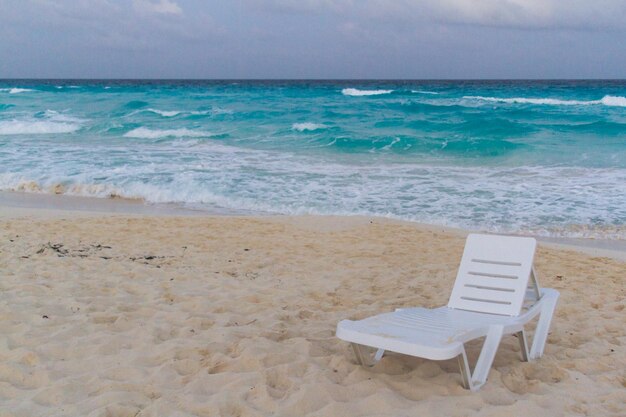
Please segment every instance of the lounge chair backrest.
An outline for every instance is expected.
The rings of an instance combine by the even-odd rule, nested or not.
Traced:
[[[450,308],[509,316],[518,316],[521,311],[533,265],[533,261],[536,245],[536,239],[530,238],[474,234],[470,234],[467,239],[465,248],[457,276],[448,305]]]

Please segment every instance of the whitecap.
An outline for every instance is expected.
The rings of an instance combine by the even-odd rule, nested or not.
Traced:
[[[400,142],[401,139],[397,137],[395,137],[392,141],[392,142],[382,147],[381,150],[390,150],[395,144]]]
[[[300,132],[309,131],[313,131],[317,130],[324,129],[327,127],[326,125],[307,122],[303,123],[295,123],[292,125],[292,129]]]
[[[47,109],[44,113],[45,117],[54,122],[80,123],[85,122],[85,120],[77,117],[65,114],[60,113],[54,110]]]
[[[464,99],[476,100],[492,102],[498,102],[512,104],[524,104],[547,105],[600,105],[626,107],[626,97],[605,95],[601,100],[566,100],[550,98],[530,98],[520,97],[506,98],[477,96],[463,96]]]
[[[606,95],[600,101],[603,105],[610,106],[626,107],[626,97]]]
[[[154,113],[160,115],[164,117],[173,117],[178,115],[182,113],[179,111],[167,111],[149,108],[150,109],[146,109],[145,111]]]
[[[0,135],[11,135],[34,134],[50,134],[71,133],[80,129],[80,125],[73,123],[53,121],[35,120],[12,120],[8,121],[0,121]]]
[[[162,130],[156,129],[152,130],[144,127],[139,127],[124,134],[124,137],[133,138],[150,139],[154,139],[170,137],[180,138],[185,137],[209,137],[213,135],[212,133],[204,131],[192,130],[184,128],[180,129],[168,129]]]
[[[434,95],[438,95],[441,93],[431,91],[421,90],[411,90],[412,93],[421,94]]]
[[[192,114],[206,114],[211,113],[214,115],[229,114],[233,114],[233,110],[224,108],[215,107],[209,112],[199,112],[201,111],[196,112],[192,112]]]
[[[33,91],[35,90],[23,88],[3,88],[1,89],[0,90],[2,92],[7,92],[10,94],[18,94],[20,93]]]
[[[595,104],[595,102],[589,101],[570,100],[566,100],[547,98],[526,98],[522,97],[504,98],[495,97],[475,96],[463,96],[464,99],[476,100],[492,102],[499,102],[513,104],[525,104],[548,105],[578,105]]]
[[[164,117],[174,117],[182,114],[195,115],[219,114],[226,113],[230,114],[233,111],[224,110],[220,109],[216,109],[209,111],[185,111],[171,110],[171,111],[149,108],[141,111],[151,112],[160,115]]]
[[[354,88],[346,88],[342,90],[342,94],[348,96],[365,96],[380,95],[389,94],[393,92],[393,90],[385,90],[381,89],[377,90],[361,90]]]

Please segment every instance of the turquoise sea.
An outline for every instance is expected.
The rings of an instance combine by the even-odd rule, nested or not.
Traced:
[[[299,214],[367,214],[479,230],[554,236],[626,239],[626,81],[150,81],[0,80],[0,190],[143,199],[147,203],[171,203],[199,210],[227,209],[233,212]]]

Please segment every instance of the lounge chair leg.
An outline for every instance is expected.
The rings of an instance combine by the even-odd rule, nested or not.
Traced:
[[[383,349],[378,349],[375,354],[374,357],[374,359],[375,363],[379,362],[382,358],[385,352],[385,350]]]
[[[465,350],[457,357],[460,369],[462,380],[462,384],[465,389],[471,389],[471,382],[470,378],[471,374]]]
[[[378,349],[374,355],[369,354],[364,352],[363,346],[355,343],[351,343],[353,349],[358,363],[362,366],[368,367],[372,367],[381,360],[384,354],[385,350],[383,349]]]
[[[544,299],[544,303],[541,309],[540,316],[535,332],[532,345],[530,352],[530,359],[536,359],[542,356],[547,338],[551,322],[558,298],[558,297],[552,297],[548,299]]]
[[[355,343],[351,343],[351,345],[355,354],[358,364],[362,366],[365,366],[365,358],[364,358],[362,353],[361,346]]]
[[[526,335],[524,330],[522,328],[522,330],[516,333],[520,347],[521,354],[522,358],[522,361],[527,362],[529,361],[529,354],[527,340]]]
[[[471,373],[465,350],[457,357],[461,373],[462,379],[463,387],[472,391],[477,391],[486,383],[487,377],[499,346],[504,330],[503,326],[491,326],[485,340],[473,373]]]
[[[471,390],[476,391],[485,384],[503,334],[504,329],[503,326],[497,326],[493,325],[489,329],[471,379]]]

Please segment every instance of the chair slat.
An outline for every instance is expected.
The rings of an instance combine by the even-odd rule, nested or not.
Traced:
[[[503,236],[470,234],[467,239],[466,245],[448,307],[458,309],[511,316],[516,316],[520,314],[533,263],[536,241],[532,238],[526,238]]]
[[[499,278],[480,276],[467,276],[464,282],[466,286],[480,286],[496,288],[511,290],[515,291],[518,287],[517,281],[503,278]]]

